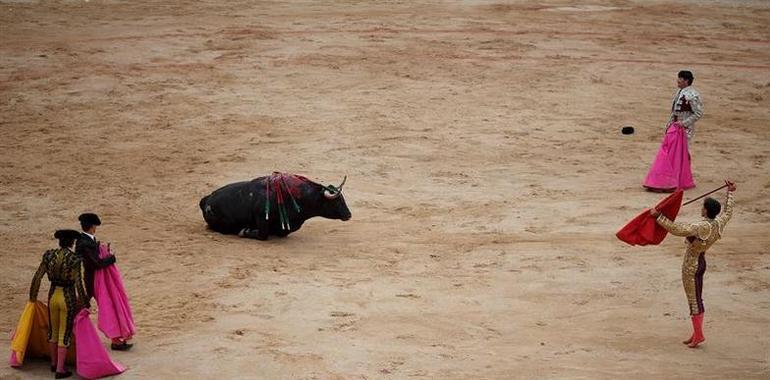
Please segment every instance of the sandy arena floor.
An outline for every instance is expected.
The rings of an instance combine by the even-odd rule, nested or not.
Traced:
[[[119,379],[770,379],[770,75],[770,4],[760,1],[590,1],[579,5],[566,1],[207,1],[0,1],[0,259],[0,348],[9,349],[9,337],[26,299],[30,279],[56,228],[76,228],[80,212],[97,211],[105,222],[97,235],[116,249],[139,327],[135,350],[113,356],[131,368]],[[705,292],[707,342],[693,351],[680,343],[691,331],[680,279],[682,240],[670,237],[660,246],[633,248],[618,241],[613,234],[627,220],[662,197],[639,186],[661,140],[678,69],[693,69],[707,109],[691,148],[698,187],[686,193],[688,199],[720,185],[728,175],[738,183],[737,211],[722,240],[710,250]],[[324,183],[337,183],[347,174],[346,198],[354,218],[348,222],[314,219],[287,239],[259,242],[208,232],[200,215],[198,199],[221,185],[268,174],[275,170],[298,173]],[[19,371],[0,365],[0,379],[50,378],[46,363],[32,361]],[[687,206],[679,220],[697,219],[700,207]],[[635,126],[635,136],[620,135],[622,125]]]

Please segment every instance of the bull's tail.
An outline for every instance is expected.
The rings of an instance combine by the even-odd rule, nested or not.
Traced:
[[[205,212],[205,208],[206,204],[207,201],[210,196],[211,195],[207,195],[200,200],[199,205],[200,209]]]

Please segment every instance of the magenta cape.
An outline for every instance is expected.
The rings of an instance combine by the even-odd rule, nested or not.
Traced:
[[[112,339],[119,338],[126,340],[131,339],[135,333],[135,326],[127,295],[123,284],[121,275],[116,265],[111,265],[105,268],[96,270],[94,277],[94,296],[97,302],[98,308],[98,327],[106,336]],[[100,244],[99,249],[100,258],[103,258],[111,254],[106,246]]]
[[[696,186],[692,176],[690,158],[685,128],[679,122],[672,122],[668,127],[661,145],[653,163],[643,183],[643,187],[659,190],[690,189]]]
[[[76,371],[78,375],[86,379],[94,379],[118,374],[124,372],[125,368],[121,365],[111,360],[108,353],[102,344],[96,330],[89,317],[89,310],[83,309],[76,315],[74,323],[73,331],[76,341]]]
[[[661,243],[667,234],[667,231],[656,222],[656,218],[652,217],[649,213],[650,209],[646,209],[641,213],[630,221],[615,234],[621,240],[631,245],[656,245]],[[671,220],[675,220],[682,203],[683,191],[680,189],[659,202],[655,208]]]

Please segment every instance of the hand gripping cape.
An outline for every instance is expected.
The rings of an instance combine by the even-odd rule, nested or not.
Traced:
[[[83,309],[75,317],[73,328],[73,341],[69,348],[67,358],[68,363],[75,363],[77,375],[88,380],[122,373],[126,369],[121,365],[111,360],[108,353],[100,341],[98,334],[90,320],[88,310]],[[26,358],[49,358],[49,351],[47,339],[47,332],[49,323],[47,306],[39,301],[27,303],[18,322],[11,344],[11,353],[9,364],[13,367],[21,367]]]
[[[649,214],[650,209],[646,209],[641,213],[630,221],[616,233],[617,237],[630,245],[656,245],[661,243],[667,235],[667,231],[657,223],[655,218]],[[682,205],[683,191],[680,189],[659,202],[655,208],[672,221],[675,219]]]
[[[98,328],[110,339],[120,338],[124,340],[130,339],[135,333],[135,326],[130,305],[123,284],[121,275],[116,265],[111,265],[105,268],[96,270],[94,277],[94,296],[97,302],[98,308]],[[108,247],[100,243],[99,250],[99,257],[104,258],[111,254]]]

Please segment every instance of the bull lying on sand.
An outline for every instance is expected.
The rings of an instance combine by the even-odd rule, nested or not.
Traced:
[[[201,199],[199,204],[205,220],[210,228],[223,234],[236,234],[240,236],[265,240],[271,235],[283,237],[298,230],[307,219],[318,216],[330,219],[348,220],[352,217],[342,195],[342,191],[346,177],[338,187],[330,185],[324,186],[311,181],[301,176],[275,172],[271,175],[248,181],[233,183],[220,188]]]

